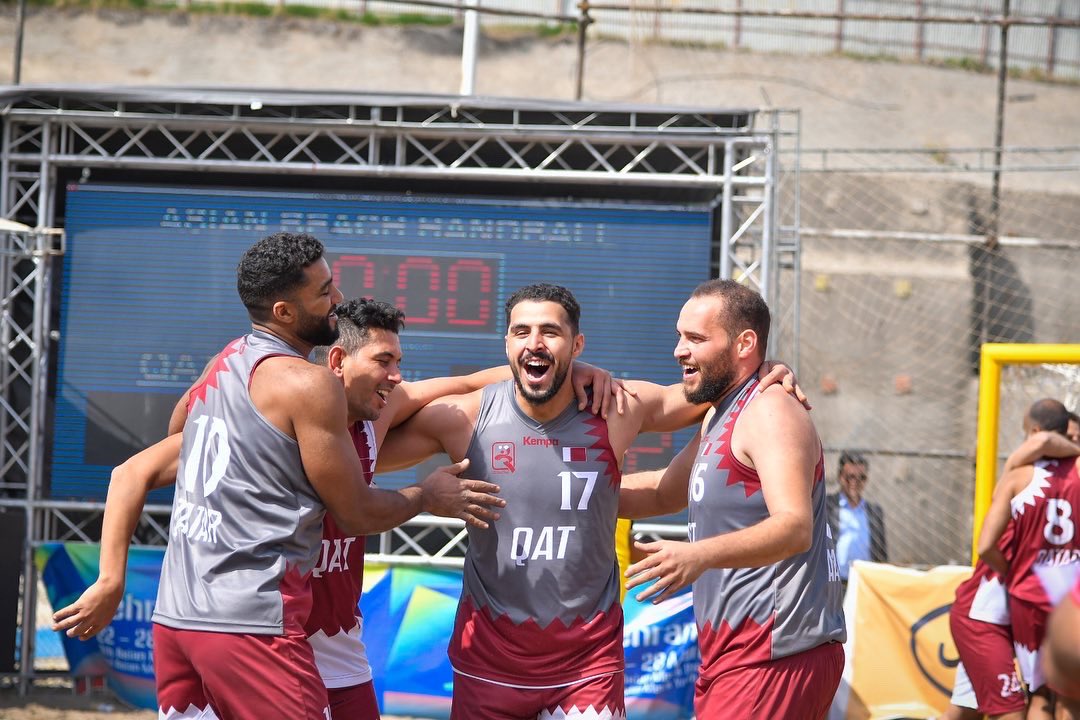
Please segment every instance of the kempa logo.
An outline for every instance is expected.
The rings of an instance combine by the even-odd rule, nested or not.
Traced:
[[[535,446],[546,447],[559,446],[561,442],[557,439],[527,436],[522,436],[522,444],[525,446]]]

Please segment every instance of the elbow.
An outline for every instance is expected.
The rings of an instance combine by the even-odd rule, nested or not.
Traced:
[[[785,559],[809,551],[813,544],[813,523],[810,517],[803,517],[792,514],[783,515],[783,525],[778,534],[784,539],[778,549],[781,556],[776,560]]]
[[[812,525],[809,523],[800,523],[792,532],[790,538],[790,554],[793,555],[804,553],[811,549],[813,541]]]

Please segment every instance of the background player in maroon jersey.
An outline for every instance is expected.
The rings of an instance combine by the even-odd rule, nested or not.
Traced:
[[[1009,471],[999,481],[978,542],[978,551],[981,558],[1007,580],[1014,645],[1023,678],[1031,693],[1030,712],[1051,713],[1053,694],[1045,683],[1038,657],[1039,648],[1043,640],[1051,604],[1038,572],[1056,572],[1065,567],[1076,567],[1080,560],[1080,537],[1076,532],[1076,509],[1080,510],[1080,477],[1077,473],[1077,460],[1044,460]],[[1044,399],[1033,404],[1025,418],[1025,428],[1065,433],[1069,413],[1059,401]],[[1010,526],[1013,533],[1011,561],[1007,559],[998,546],[1001,538]]]
[[[976,563],[972,577],[958,585],[955,600],[949,611],[951,632],[960,656],[950,706],[939,720],[979,720],[984,714],[995,720],[1023,717],[1027,702],[1025,693],[1015,673],[1014,650],[1005,580],[980,559]],[[1080,448],[1061,434],[1029,427],[1027,438],[1005,459],[1004,472],[1030,464],[1044,457],[1074,457],[1080,454]],[[1007,560],[1012,556],[1011,533],[1007,531],[998,544]]]
[[[620,497],[620,515],[636,518],[673,512],[689,505],[689,542],[665,541],[636,544],[648,556],[628,568],[628,590],[650,583],[637,597],[660,602],[692,583],[702,663],[694,699],[697,718],[824,718],[843,672],[845,632],[839,573],[826,519],[823,457],[820,442],[806,409],[786,393],[774,389],[762,391],[757,378],[767,345],[770,321],[768,308],[759,294],[731,280],[712,280],[698,286],[679,314],[675,355],[683,370],[683,388],[689,401],[711,403],[699,437],[680,452],[665,471],[627,476]]]

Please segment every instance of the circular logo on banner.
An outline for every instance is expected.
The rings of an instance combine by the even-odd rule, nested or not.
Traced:
[[[957,651],[950,632],[948,614],[952,604],[948,604],[932,610],[914,623],[911,627],[911,653],[922,675],[945,696],[951,695],[950,679],[952,672],[960,662]]]

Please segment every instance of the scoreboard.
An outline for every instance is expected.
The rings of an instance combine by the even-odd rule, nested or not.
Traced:
[[[708,206],[554,199],[398,194],[353,194],[222,188],[86,184],[69,185],[66,197],[67,246],[60,290],[58,365],[50,459],[50,495],[56,499],[103,500],[112,466],[164,436],[171,408],[214,353],[251,328],[235,288],[235,268],[241,254],[256,240],[276,231],[309,232],[324,242],[334,277],[345,297],[367,296],[390,302],[405,310],[403,375],[407,381],[463,373],[504,363],[505,299],[522,285],[544,281],[570,287],[582,306],[581,330],[587,340],[582,358],[619,376],[671,384],[681,377],[672,355],[678,311],[693,287],[709,276],[712,212]],[[641,438],[628,455],[624,471],[660,466],[685,442],[690,433]],[[431,464],[378,477],[381,487],[410,483]],[[170,491],[154,491],[152,502],[169,502]]]

